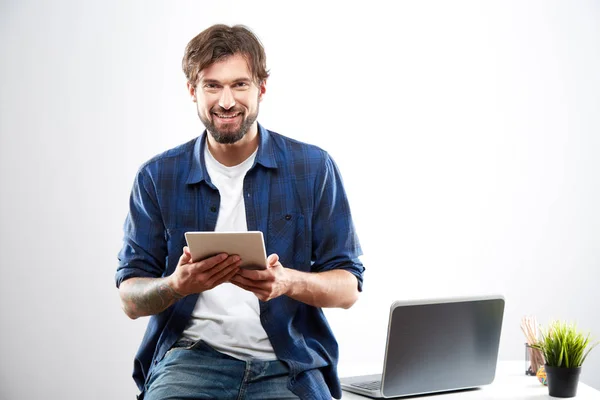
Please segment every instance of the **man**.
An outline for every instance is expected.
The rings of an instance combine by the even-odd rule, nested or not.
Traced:
[[[325,151],[266,130],[256,121],[268,78],[264,49],[254,34],[242,26],[215,25],[200,33],[187,45],[183,61],[189,94],[206,129],[200,137],[152,158],[140,168],[133,186],[116,280],[125,313],[131,318],[151,316],[146,332],[136,357],[133,375],[144,399],[327,399],[342,397],[337,374],[338,347],[321,307],[352,307],[362,287],[363,266],[358,258],[361,254],[339,172],[334,162]],[[268,255],[267,270],[241,270],[238,255],[222,254],[193,263],[184,238],[185,231],[263,231]]]

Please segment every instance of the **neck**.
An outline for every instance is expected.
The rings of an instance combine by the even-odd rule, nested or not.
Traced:
[[[257,126],[255,123],[248,131],[245,136],[236,143],[228,144],[217,143],[210,133],[207,136],[207,145],[210,152],[217,161],[222,164],[229,167],[237,165],[245,161],[257,149],[259,139]]]

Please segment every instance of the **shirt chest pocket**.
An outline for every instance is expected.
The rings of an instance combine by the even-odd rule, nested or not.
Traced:
[[[283,266],[289,268],[305,271],[310,271],[310,241],[307,239],[304,214],[296,213],[282,213],[271,215],[269,221],[266,248],[267,252],[267,256],[273,253],[277,253]]]

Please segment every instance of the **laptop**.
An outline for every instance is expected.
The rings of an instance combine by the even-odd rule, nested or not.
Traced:
[[[341,378],[341,385],[344,390],[375,398],[399,397],[452,391],[475,388],[492,383],[495,377],[505,302],[502,295],[437,299],[396,301],[391,305],[385,354],[382,374]]]

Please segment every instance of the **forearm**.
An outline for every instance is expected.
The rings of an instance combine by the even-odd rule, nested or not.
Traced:
[[[123,310],[130,318],[135,319],[139,317],[158,314],[166,309],[182,297],[182,296],[175,292],[169,284],[168,278],[131,278],[121,283],[119,290]]]
[[[286,296],[316,307],[331,307],[350,308],[356,301],[359,295],[357,279],[354,275],[347,271],[343,270],[334,270],[317,273],[308,273],[290,269],[288,270],[290,277],[290,289]]]

